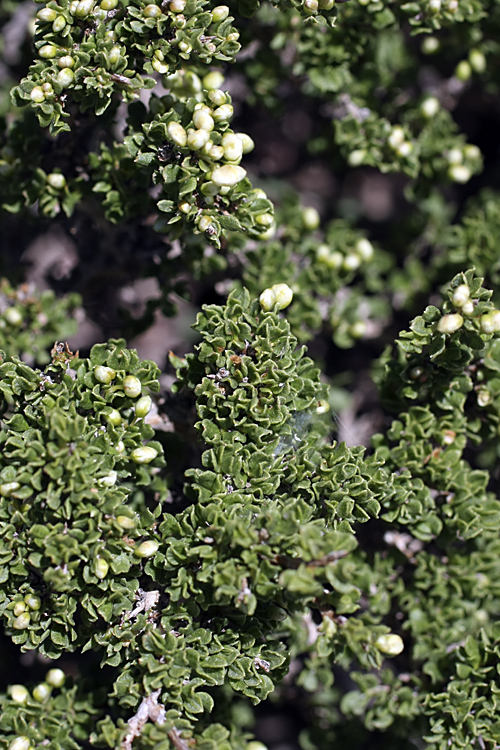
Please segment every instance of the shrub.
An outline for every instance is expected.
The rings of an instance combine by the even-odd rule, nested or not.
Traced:
[[[332,746],[492,750],[499,747],[500,563],[498,475],[500,416],[500,335],[498,151],[487,129],[497,122],[499,5],[485,0],[423,0],[401,4],[386,0],[247,0],[219,7],[207,1],[52,0],[42,6],[8,3],[0,9],[5,64],[2,72],[0,186],[4,233],[0,290],[0,617],[5,635],[0,647],[6,668],[0,695],[0,749],[266,750],[260,703],[287,718],[292,747],[317,750]],[[158,365],[136,352],[161,320],[178,353],[156,344]],[[63,238],[65,264],[54,267],[53,247]],[[336,411],[356,417],[350,427],[337,421]],[[183,322],[196,315],[191,339]],[[371,434],[365,441],[359,429],[364,418]]]

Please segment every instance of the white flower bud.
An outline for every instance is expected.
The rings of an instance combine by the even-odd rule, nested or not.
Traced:
[[[152,400],[150,396],[143,396],[136,402],[135,409],[135,413],[137,417],[142,418],[147,416],[151,410],[152,406]]]
[[[57,64],[59,68],[73,68],[75,65],[75,60],[72,56],[68,55],[63,56],[57,60]]]
[[[308,15],[312,15],[316,13],[317,12],[319,7],[319,3],[318,0],[303,0],[303,6],[304,10]]]
[[[227,99],[226,93],[219,89],[217,89],[208,91],[208,98],[212,103],[218,107],[225,104]]]
[[[53,22],[56,18],[58,14],[55,10],[48,8],[43,8],[38,11],[36,15],[38,19],[46,22]]]
[[[188,131],[187,139],[187,143],[188,147],[192,150],[200,150],[210,139],[210,135],[208,131],[201,129],[196,130],[192,130]]]
[[[392,127],[392,129],[390,134],[388,138],[388,142],[389,146],[395,150],[400,147],[405,140],[405,134],[403,128],[399,126]]]
[[[475,307],[473,301],[469,299],[469,300],[462,305],[462,314],[469,317],[473,315]]]
[[[23,317],[20,311],[15,307],[8,307],[4,313],[4,317],[7,322],[12,325],[17,326],[21,325],[23,321]]]
[[[243,148],[243,144],[241,139],[233,133],[225,133],[221,140],[221,145],[224,150],[224,157],[230,161],[237,161],[242,158]]]
[[[199,109],[193,113],[192,119],[193,123],[197,129],[201,129],[210,132],[214,129],[214,121],[211,115],[207,112],[201,109]]]
[[[45,94],[40,86],[35,86],[32,90],[30,94],[30,97],[33,102],[37,103],[41,103],[46,100],[45,99]]]
[[[207,90],[213,90],[220,89],[224,82],[224,75],[220,72],[215,70],[208,73],[204,76],[202,80],[203,88]],[[225,101],[225,94],[224,99]]]
[[[222,159],[224,155],[224,149],[220,146],[212,146],[209,151],[208,155],[211,159],[216,161]]]
[[[396,656],[404,650],[404,644],[402,639],[399,635],[390,633],[388,634],[379,636],[375,642],[376,649],[389,656]]]
[[[228,17],[229,13],[229,7],[224,5],[220,5],[222,6],[217,6],[213,9],[211,13],[213,22],[222,22]]]
[[[159,544],[157,541],[150,540],[142,542],[139,546],[135,548],[134,553],[137,557],[144,558],[148,558],[154,556],[158,550]]]
[[[243,154],[249,153],[255,148],[255,144],[251,137],[244,133],[236,133],[237,137],[242,141],[243,149]]]
[[[449,167],[448,171],[448,175],[450,179],[456,182],[463,184],[469,181],[472,175],[470,170],[467,166],[459,164],[454,164]]]
[[[494,309],[482,315],[480,319],[480,326],[482,331],[487,334],[499,332],[500,330],[500,310]]]
[[[56,688],[60,688],[64,685],[66,677],[64,671],[58,668],[53,668],[48,671],[45,677],[45,682],[51,686]]]
[[[453,148],[448,151],[446,155],[446,158],[449,164],[461,164],[463,161],[463,153],[461,149],[457,148]]]
[[[276,296],[274,290],[271,288],[267,288],[261,293],[259,298],[259,302],[261,306],[264,311],[272,311],[276,303]]]
[[[367,153],[365,149],[356,149],[349,154],[347,160],[349,165],[353,167],[357,167],[364,163],[365,159],[366,159]]]
[[[24,612],[15,618],[13,622],[12,627],[17,630],[24,630],[29,626],[30,622],[30,613]]]
[[[255,222],[260,226],[267,228],[274,224],[274,218],[272,214],[268,213],[264,213],[255,216]]]
[[[348,253],[343,259],[342,265],[344,270],[349,271],[353,271],[357,269],[361,264],[361,258],[356,254],[352,253]]]
[[[373,258],[374,250],[372,245],[367,239],[363,238],[358,240],[355,246],[355,250],[358,255],[365,261],[369,261]]]
[[[25,704],[29,697],[29,691],[22,685],[16,684],[9,687],[9,693],[12,700],[17,703],[21,704]]]
[[[436,13],[440,11],[441,9],[441,0],[429,0],[429,8],[431,12]]]
[[[169,4],[169,8],[171,12],[178,14],[178,13],[182,13],[185,9],[186,4],[186,0],[172,0]]]
[[[420,107],[420,111],[423,117],[427,119],[432,119],[436,115],[440,108],[440,104],[439,100],[435,97],[429,97],[422,101]]]
[[[30,610],[37,611],[41,608],[41,599],[37,595],[31,594],[27,594],[24,596],[24,600]]]
[[[459,330],[462,326],[464,321],[462,315],[455,313],[445,315],[439,320],[436,327],[438,332],[443,333],[450,334],[455,332]]]
[[[468,160],[473,160],[475,161],[481,159],[481,151],[476,145],[472,144],[466,144],[463,149],[464,158]]]
[[[136,376],[129,375],[124,378],[122,386],[125,394],[127,396],[130,398],[135,398],[141,394],[142,389],[142,385],[140,380]]]
[[[94,376],[98,382],[108,385],[116,376],[116,372],[112,368],[104,366],[96,366],[94,369]]]
[[[111,470],[108,474],[98,479],[97,481],[99,485],[107,487],[115,486],[117,479],[117,471]]]
[[[169,72],[169,67],[166,63],[159,60],[159,59],[155,58],[151,63],[154,70],[162,75],[164,75]]]
[[[215,122],[229,121],[232,117],[234,112],[234,107],[230,104],[223,104],[215,109],[212,116]]]
[[[13,612],[15,616],[19,616],[20,615],[26,611],[26,605],[24,601],[19,601],[15,603],[13,610]]]
[[[8,750],[30,750],[31,744],[29,738],[25,736],[18,736],[11,741],[8,747]]]
[[[440,46],[440,40],[436,37],[428,36],[423,39],[421,47],[422,53],[428,55],[433,54],[439,50]]]
[[[123,453],[125,450],[125,446],[123,441],[121,440],[117,443],[116,447],[116,451],[119,453]]]
[[[365,321],[361,320],[357,320],[351,325],[349,327],[348,331],[354,339],[361,339],[366,333],[367,327]]]
[[[239,166],[231,165],[224,165],[213,170],[211,177],[212,182],[221,187],[231,187],[235,185],[245,178],[246,174],[246,170]]]
[[[319,227],[320,223],[320,216],[317,210],[313,207],[306,207],[302,209],[302,220],[305,228],[311,231],[313,231]]]
[[[200,231],[204,232],[214,228],[211,217],[208,215],[203,215],[198,218],[197,225]]]
[[[54,172],[47,175],[47,183],[53,188],[57,190],[62,190],[66,185],[66,180],[63,174],[56,172]]]
[[[142,446],[135,449],[131,452],[130,456],[133,461],[138,464],[148,464],[156,458],[158,454],[157,450],[149,446]]]
[[[107,421],[111,424],[116,427],[117,426],[122,422],[122,417],[119,411],[113,408],[110,412],[104,415],[106,420]]]
[[[408,141],[404,141],[398,148],[397,146],[396,152],[400,157],[405,158],[409,156],[413,151],[413,145],[412,143]]]
[[[271,286],[271,288],[274,293],[275,297],[275,304],[277,305],[279,310],[282,310],[289,306],[292,301],[293,297],[293,290],[286,284],[282,283]]]
[[[452,295],[452,301],[455,306],[462,308],[466,302],[470,300],[470,290],[467,284],[461,284],[454,289]]]

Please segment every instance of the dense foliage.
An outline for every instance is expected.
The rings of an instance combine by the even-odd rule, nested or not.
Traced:
[[[500,749],[500,552],[499,441],[500,429],[500,236],[499,163],[500,3],[496,0],[241,0],[225,7],[205,0],[54,0],[38,5],[9,0],[0,7],[0,121],[0,221],[0,608],[1,623],[0,748],[11,750],[252,750],[338,747],[449,750]],[[284,740],[266,733],[262,707],[290,727]],[[157,363],[136,353],[152,335]],[[336,411],[352,421],[339,424]]]

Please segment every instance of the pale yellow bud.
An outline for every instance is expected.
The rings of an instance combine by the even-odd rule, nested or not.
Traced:
[[[225,165],[214,169],[211,175],[211,179],[216,185],[224,187],[232,187],[242,180],[243,180],[246,175],[246,170],[239,166],[233,165]]]
[[[438,322],[437,325],[437,330],[441,333],[445,333],[450,334],[455,332],[459,330],[462,326],[464,321],[462,315],[456,313],[444,315]]]
[[[389,656],[396,656],[404,650],[404,644],[402,639],[399,635],[390,633],[391,634],[382,635],[377,638],[375,645],[379,651]]]

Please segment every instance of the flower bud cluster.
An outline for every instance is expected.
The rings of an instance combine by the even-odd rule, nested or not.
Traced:
[[[152,409],[152,400],[150,396],[141,396],[142,386],[140,379],[133,375],[126,375],[120,379],[117,372],[113,368],[103,365],[99,365],[94,368],[93,374],[96,381],[104,386],[112,386],[110,393],[115,392],[118,397],[124,396],[132,400],[137,399],[132,410],[127,405],[124,417],[118,409],[108,406],[103,412],[103,416],[119,439],[116,443],[116,450],[123,459],[127,457],[124,440],[127,436],[128,420],[145,419]],[[148,446],[139,446],[130,452],[129,457],[135,464],[148,464],[157,457],[158,452],[155,448]],[[101,486],[111,487],[115,485],[118,476],[116,471],[112,470],[98,480]],[[104,569],[105,561],[100,559],[100,570]],[[96,572],[97,577],[104,578],[107,572],[107,567],[101,576]]]
[[[291,304],[293,297],[293,290],[286,284],[280,283],[266,289],[262,292],[259,298],[260,305],[264,311],[269,312],[273,310],[283,310]]]
[[[12,701],[20,706],[25,705],[32,700],[38,703],[44,703],[50,696],[53,689],[63,688],[66,680],[65,672],[58,668],[52,668],[46,673],[44,681],[36,685],[32,690],[31,695],[29,691],[24,685],[18,684],[13,684],[8,687],[7,693]],[[32,747],[28,739],[28,744],[25,743],[26,738],[19,736],[13,740],[10,746],[19,749]]]
[[[449,149],[445,154],[445,158],[448,165],[447,173],[450,180],[463,184],[469,181],[474,172],[477,172],[482,163],[482,158],[480,150],[475,144],[466,144],[461,148],[457,147]]]
[[[130,101],[137,99],[140,88],[151,88],[155,82],[141,77],[139,72],[143,67],[146,73],[168,75],[174,74],[191,57],[206,64],[215,59],[227,61],[233,58],[239,50],[238,33],[232,24],[228,6],[218,6],[210,12],[202,11],[195,5],[182,0],[159,3],[121,4],[116,0],[75,0],[59,5],[53,2],[37,11],[35,41],[37,61],[32,67],[29,75],[16,90],[18,105],[30,103],[36,108],[42,125],[50,125],[54,133],[70,128],[63,120],[68,116],[63,108],[68,88],[76,100],[100,114],[109,105],[113,93],[119,92]],[[193,20],[197,28],[193,34]]]
[[[449,313],[445,314],[437,321],[436,330],[441,333],[450,334],[460,330],[463,326],[466,318],[470,319],[472,324],[476,326],[482,334],[495,334],[500,332],[500,310],[495,308],[487,310],[481,314],[474,315],[476,308],[473,300],[471,297],[471,291],[468,283],[461,283],[452,288],[450,296],[452,304],[461,312]],[[486,405],[486,400],[482,405]]]
[[[18,594],[8,605],[6,609],[9,614],[9,624],[15,630],[19,631],[27,629],[32,622],[38,622],[40,618],[41,601],[40,597],[32,593],[28,593],[23,596]]]
[[[76,330],[75,310],[81,299],[75,294],[57,300],[51,291],[38,292],[31,284],[15,288],[5,279],[0,279],[0,349],[8,356],[18,356],[28,351],[34,356],[35,360],[41,362],[47,359],[46,349],[50,348],[56,340],[60,340],[73,334]]]
[[[320,244],[316,250],[316,257],[319,262],[331,269],[351,273],[356,271],[363,263],[367,263],[372,260],[374,253],[373,245],[366,238],[360,238],[351,249],[344,253],[337,249],[333,250],[326,244]]]
[[[174,113],[165,98],[156,102],[154,118],[143,126],[146,136],[145,146],[139,151],[133,138],[125,140],[134,159],[156,157],[155,182],[163,182],[163,198],[157,203],[161,213],[156,228],[160,231],[180,221],[194,225],[194,233],[204,233],[208,240],[217,245],[223,229],[244,230],[254,236],[266,238],[274,232],[274,217],[272,205],[262,190],[251,190],[246,179],[246,170],[241,164],[242,158],[254,149],[254,143],[248,134],[234,132],[230,127],[233,111],[230,95],[220,88],[224,78],[216,71],[209,72],[201,81],[195,73],[185,71],[166,80],[181,100]],[[163,156],[165,145],[170,150]],[[153,150],[145,155],[145,147]],[[219,88],[208,88],[214,84]]]

